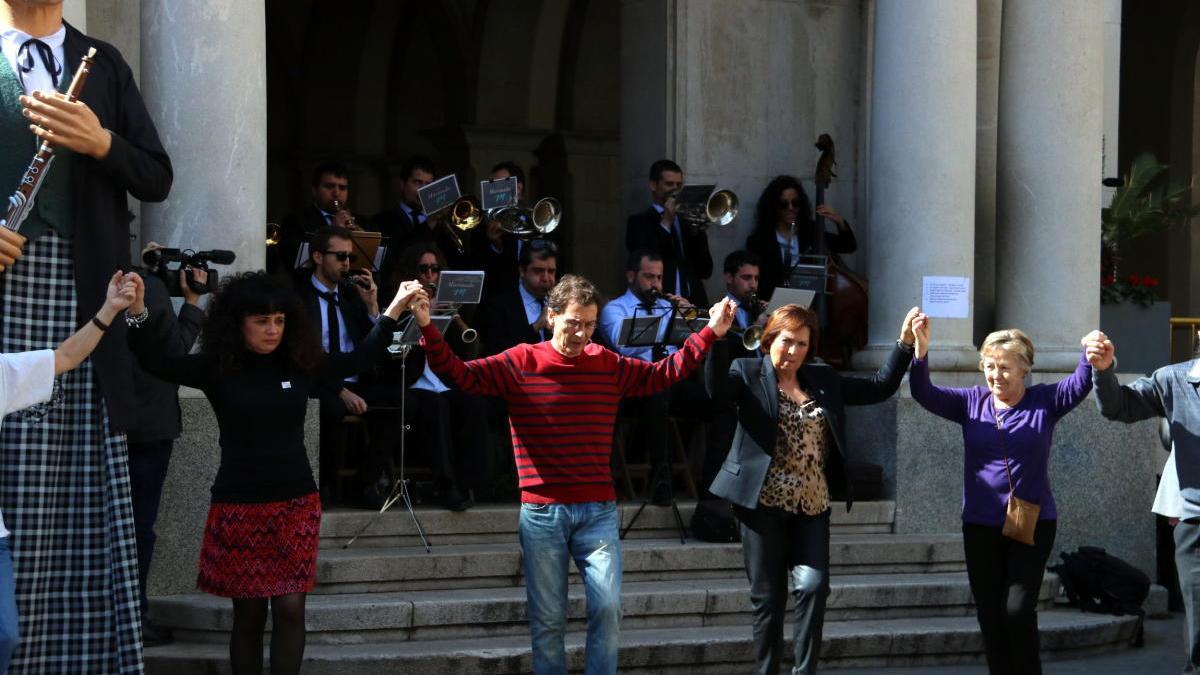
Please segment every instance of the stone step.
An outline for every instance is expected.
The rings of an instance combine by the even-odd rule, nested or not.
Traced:
[[[519,504],[484,504],[463,512],[453,512],[430,506],[418,506],[413,510],[428,538],[433,545],[509,542],[516,541]],[[400,502],[381,515],[374,511],[350,509],[337,507],[323,514],[320,545],[324,548],[340,548],[357,534],[362,533],[352,546],[358,548],[420,546],[412,518]],[[887,533],[892,531],[895,507],[893,501],[856,502],[850,512],[836,506],[831,512],[831,529],[833,533]],[[632,538],[675,538],[677,530],[671,508],[647,506],[628,535]],[[621,506],[622,529],[629,524],[641,502],[623,502]],[[678,503],[685,526],[689,524],[695,508],[694,500]]]
[[[429,554],[419,547],[372,547],[324,550],[318,559],[318,585],[315,593],[350,593],[514,586],[522,584],[520,545],[514,542],[434,546]],[[831,571],[833,575],[965,571],[961,535],[841,534],[830,537]],[[741,544],[680,543],[676,540],[635,539],[623,542],[624,581],[642,581],[742,577],[744,573]]]
[[[309,644],[338,644],[527,634],[526,596],[524,587],[392,592],[388,593],[313,595],[307,600],[306,619]],[[965,573],[930,573],[926,574],[856,575],[833,577],[826,620],[872,620],[909,617],[972,615],[972,601]],[[721,625],[750,626],[749,584],[744,578],[624,583],[622,591],[623,625],[626,629]],[[171,628],[177,641],[226,643],[233,616],[228,599],[200,594],[153,599],[150,611],[154,623]],[[582,585],[569,588],[569,618],[572,630],[584,630],[585,602]],[[1038,598],[1043,608],[1051,608],[1058,586],[1057,577],[1047,573]]]
[[[509,636],[367,643],[354,645],[310,644],[305,651],[305,675],[372,675],[378,673],[452,673],[456,675],[524,673],[530,670],[529,637]],[[826,621],[823,634],[822,667],[924,666],[981,661],[982,642],[974,616]],[[622,673],[699,675],[748,671],[752,650],[749,626],[734,628],[719,625],[675,628],[624,628],[621,633],[620,666]],[[1042,650],[1046,658],[1063,658],[1125,647],[1133,635],[1137,618],[1082,613],[1076,610],[1047,610],[1039,614]],[[146,672],[152,675],[198,675],[228,671],[228,653],[226,644],[177,643],[145,649]],[[583,669],[583,634],[576,631],[567,635],[568,666],[573,670]]]

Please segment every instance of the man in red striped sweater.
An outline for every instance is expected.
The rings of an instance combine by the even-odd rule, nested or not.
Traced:
[[[588,341],[597,325],[600,300],[596,288],[583,277],[568,275],[549,293],[546,307],[553,338],[539,344],[520,344],[494,356],[464,363],[449,349],[438,331],[430,324],[428,296],[418,296],[411,311],[423,332],[422,343],[430,366],[442,378],[471,394],[503,397],[508,404],[512,441],[522,500],[519,524],[532,640],[534,674],[566,672],[564,641],[567,619],[567,582],[570,559],[574,559],[584,583],[587,603],[586,674],[616,673],[622,563],[618,530],[620,522],[609,468],[613,428],[620,400],[627,396],[645,396],[666,390],[694,370],[715,341],[725,335],[736,313],[736,304],[726,298],[712,307],[708,326],[690,338],[676,354],[655,363],[627,358]]]

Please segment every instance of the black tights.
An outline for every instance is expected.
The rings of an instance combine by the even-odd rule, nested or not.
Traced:
[[[305,645],[305,630],[304,619],[306,594],[301,592],[268,598],[233,599],[234,620],[230,641],[230,656],[234,675],[259,675],[262,671],[262,645],[268,607],[270,603],[272,622],[270,653],[271,674],[276,675],[294,674],[299,673]]]

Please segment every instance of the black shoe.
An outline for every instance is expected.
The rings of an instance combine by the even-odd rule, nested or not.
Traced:
[[[673,497],[670,484],[666,482],[659,482],[654,486],[650,502],[654,505],[662,507],[666,507],[672,505]]]
[[[455,486],[450,486],[443,491],[442,500],[444,507],[451,511],[459,512],[467,510],[473,505],[473,501],[468,497],[464,496]]]
[[[171,630],[167,628],[159,626],[143,619],[142,626],[142,631],[143,647],[152,647],[170,644],[173,642],[173,636]]]
[[[390,495],[391,486],[385,478],[382,477],[374,483],[368,486],[363,490],[362,497],[359,503],[360,508],[376,510],[381,510]]]

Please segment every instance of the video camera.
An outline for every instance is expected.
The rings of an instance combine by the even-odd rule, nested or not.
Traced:
[[[142,263],[163,281],[171,296],[183,296],[178,273],[181,269],[186,270],[186,277],[189,287],[194,293],[203,294],[217,291],[219,283],[219,276],[217,270],[210,270],[207,264],[230,265],[236,260],[236,254],[231,250],[206,250],[197,252],[190,249],[158,248],[143,252]],[[195,268],[208,271],[206,284],[197,283],[192,272]],[[169,263],[179,263],[176,267],[170,268]]]

